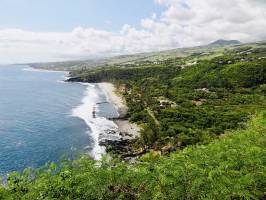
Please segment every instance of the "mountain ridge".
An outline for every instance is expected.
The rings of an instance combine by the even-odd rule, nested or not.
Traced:
[[[238,45],[243,44],[238,40],[230,40],[220,39],[218,40],[217,40],[213,42],[212,42],[207,46],[221,46],[234,45]]]

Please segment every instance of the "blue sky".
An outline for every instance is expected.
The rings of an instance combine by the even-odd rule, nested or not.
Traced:
[[[93,27],[97,29],[112,31],[117,31],[125,24],[129,24],[135,27],[139,27],[140,19],[149,17],[153,13],[162,13],[163,7],[155,3],[154,0],[1,0],[0,9],[0,28],[16,28],[34,31],[70,31],[74,28],[79,26],[86,27]]]

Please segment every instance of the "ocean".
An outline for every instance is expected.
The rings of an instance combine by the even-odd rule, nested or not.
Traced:
[[[66,78],[66,72],[53,72],[37,70],[21,65],[11,65],[7,66],[0,66],[0,174],[5,174],[14,171],[21,171],[27,167],[36,168],[41,166],[48,162],[58,162],[62,159],[72,159],[76,158],[81,154],[85,153],[96,159],[100,159],[105,149],[97,144],[100,133],[109,129],[117,129],[116,125],[106,118],[118,116],[117,110],[112,104],[108,102],[108,98],[104,91],[103,92],[97,84],[70,83],[62,81]],[[92,111],[96,111],[97,118],[93,118]]]

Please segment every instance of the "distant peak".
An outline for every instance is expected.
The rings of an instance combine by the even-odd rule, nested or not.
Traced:
[[[220,39],[218,40],[217,40],[209,44],[208,46],[221,46],[232,45],[236,45],[241,44],[241,42],[237,40],[228,40]]]

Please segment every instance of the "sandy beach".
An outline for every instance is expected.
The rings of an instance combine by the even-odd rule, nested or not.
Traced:
[[[116,88],[115,87],[112,83],[104,82],[103,83],[99,83],[100,88],[105,91],[109,101],[114,104],[119,114],[120,119],[121,118],[125,116],[128,110],[128,107],[127,107],[125,102],[121,96],[116,92]]]
[[[99,84],[100,88],[105,91],[109,101],[115,105],[119,114],[119,118],[122,118],[113,120],[116,124],[118,127],[121,134],[124,139],[128,139],[138,137],[139,135],[140,128],[135,124],[130,123],[127,119],[121,119],[127,114],[128,108],[126,105],[125,101],[119,94],[116,90],[115,86],[111,83],[106,82],[100,83]]]

